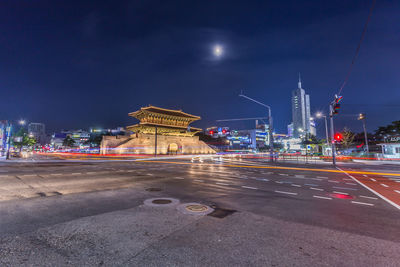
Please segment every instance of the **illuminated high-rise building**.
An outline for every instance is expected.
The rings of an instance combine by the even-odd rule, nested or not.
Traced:
[[[302,87],[301,81],[300,74],[299,75],[298,88],[292,91],[292,111],[293,137],[297,138],[305,135],[310,132],[311,128],[310,121],[310,96],[304,92],[306,91]]]

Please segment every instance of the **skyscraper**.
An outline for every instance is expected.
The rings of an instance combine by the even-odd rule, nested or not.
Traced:
[[[310,95],[306,94],[304,89],[302,89],[301,78],[299,73],[298,88],[292,91],[292,111],[293,137],[298,138],[302,135],[305,135],[306,133],[310,133],[311,128],[310,125]]]

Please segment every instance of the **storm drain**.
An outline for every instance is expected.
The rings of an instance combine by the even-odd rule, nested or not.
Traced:
[[[159,207],[165,207],[174,206],[179,204],[179,200],[178,199],[170,198],[152,198],[144,201],[144,204],[148,206]]]
[[[177,210],[185,214],[198,215],[206,215],[214,211],[214,209],[206,205],[198,203],[184,203],[186,204],[182,204],[177,207]]]
[[[225,218],[225,217],[230,215],[236,212],[236,210],[225,209],[221,208],[214,208],[214,211],[211,213],[207,215],[210,216],[218,218]]]

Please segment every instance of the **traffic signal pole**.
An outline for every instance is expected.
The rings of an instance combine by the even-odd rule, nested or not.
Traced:
[[[332,156],[332,160],[333,166],[336,166],[336,159],[335,155],[336,149],[335,145],[334,132],[334,124],[333,119],[334,107],[333,109],[334,103],[332,103],[329,105],[330,111],[330,122],[331,140],[331,144]]]

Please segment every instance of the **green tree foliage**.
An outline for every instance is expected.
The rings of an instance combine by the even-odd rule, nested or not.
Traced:
[[[22,147],[27,146],[32,146],[36,144],[36,139],[32,137],[29,137],[29,136],[26,129],[24,128],[20,128],[19,131],[14,134],[12,139],[13,141],[13,146],[21,149]]]
[[[381,126],[375,131],[376,135],[381,136],[379,137],[390,135],[396,135],[400,134],[400,120],[396,120],[398,121],[394,121],[390,124],[386,126]]]
[[[63,146],[68,147],[73,147],[75,145],[75,141],[69,136],[67,136],[63,141]]]

